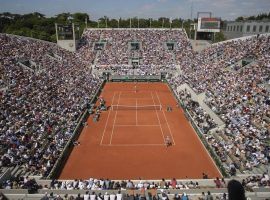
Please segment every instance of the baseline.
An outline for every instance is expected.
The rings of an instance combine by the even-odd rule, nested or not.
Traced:
[[[122,127],[120,126],[124,127],[122,126],[126,127],[124,126],[131,127],[129,126],[135,127],[133,126],[137,127],[141,127],[140,126],[144,127],[148,127],[151,126],[149,127],[154,126],[152,127],[161,126],[159,125],[151,124],[153,125],[149,124],[151,125],[143,125],[145,124],[139,125],[140,124],[136,125],[132,124],[128,125],[127,123],[127,125],[115,124],[116,128],[117,126]]]
[[[164,146],[164,144],[103,144],[101,146],[111,147],[116,146],[133,147],[131,146]]]

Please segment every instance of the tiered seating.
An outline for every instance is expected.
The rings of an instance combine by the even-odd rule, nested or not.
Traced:
[[[56,180],[48,181],[50,180],[41,180],[37,181],[28,177],[22,177],[12,181],[6,181],[2,186],[2,190],[0,187],[0,191],[4,192],[10,197],[15,197],[14,193],[17,193],[18,197],[25,195],[30,199],[37,197],[38,198],[45,198],[58,199],[63,198],[70,199],[79,195],[85,199],[97,198],[106,199],[114,199],[113,195],[117,196],[120,199],[148,198],[159,199],[163,197],[167,199],[180,199],[186,196],[193,200],[198,199],[205,199],[206,196],[213,196],[220,199],[228,199],[228,192],[227,187],[229,187],[230,179],[211,179],[189,180],[178,180],[174,179],[168,180],[163,179],[159,181],[157,180],[153,181],[141,180],[123,180],[95,179],[91,178],[88,180],[64,180],[60,181]],[[258,176],[253,176],[240,179],[238,177],[238,183],[248,191],[256,191],[256,193],[248,193],[247,196],[249,196],[253,199],[257,199],[263,193],[266,197],[269,193],[269,176],[265,174]],[[28,191],[31,194],[36,193],[32,195],[28,195]],[[237,190],[238,195],[241,192]],[[106,198],[111,195],[112,197]]]
[[[89,29],[84,32],[83,37],[87,44],[81,48],[80,53],[86,55],[91,54],[90,49],[94,50],[93,46],[95,42],[104,41],[106,42],[104,49],[100,51],[96,55],[95,69],[115,69],[117,66],[117,71],[121,74],[127,74],[132,68],[130,61],[131,58],[140,58],[140,62],[138,68],[138,74],[154,74],[162,70],[170,70],[175,69],[175,55],[182,53],[189,44],[183,31],[179,29],[172,30],[164,29],[103,29],[99,30],[93,29]],[[140,45],[138,49],[133,50],[129,47],[131,42],[136,42]],[[167,50],[167,42],[171,42],[174,43],[174,50]]]
[[[86,107],[100,82],[92,76],[90,70],[85,67],[84,60],[76,54],[70,53],[59,48],[54,44],[22,37],[11,36],[2,34],[0,36],[0,64],[4,69],[8,87],[6,91],[1,92],[0,105],[1,114],[0,115],[0,134],[1,150],[0,154],[1,166],[10,166],[19,165],[23,166],[24,171],[29,171],[33,174],[47,176],[70,136],[75,128],[77,119]],[[19,65],[20,60],[26,60],[35,62],[37,66],[41,66],[41,70],[35,71]],[[61,59],[57,60],[53,59],[46,54],[57,54]]]
[[[270,127],[267,118],[270,107],[269,91],[263,86],[269,81],[270,73],[270,48],[269,50],[270,42],[269,36],[256,36],[241,40],[242,39],[222,43],[211,47],[205,50],[200,54],[192,52],[188,52],[181,58],[177,58],[183,72],[179,77],[170,81],[175,90],[180,84],[187,83],[198,93],[205,92],[207,97],[205,102],[209,105],[212,110],[217,113],[226,124],[226,128],[218,133],[223,138],[227,138],[220,142],[212,140],[212,144],[220,143],[214,147],[218,152],[222,151],[235,156],[231,156],[238,164],[234,163],[237,169],[249,170],[262,164],[268,164],[270,159],[270,151],[269,147],[265,141],[269,138]],[[240,60],[252,57],[256,62],[252,64],[236,70],[229,70],[228,66]],[[214,55],[216,51],[220,55]]]

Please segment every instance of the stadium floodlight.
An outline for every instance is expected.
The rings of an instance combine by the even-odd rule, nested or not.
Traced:
[[[164,26],[164,19],[163,17],[162,24],[162,29]]]
[[[85,17],[85,26],[87,29],[87,17]]]

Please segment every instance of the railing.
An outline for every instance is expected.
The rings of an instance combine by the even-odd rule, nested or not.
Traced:
[[[224,177],[228,177],[228,174],[226,170],[223,165],[218,156],[212,148],[208,143],[206,139],[200,129],[197,125],[187,109],[185,108],[183,104],[181,104],[181,106],[184,110],[186,114],[187,118],[188,118],[192,125],[195,130],[195,131],[205,147],[208,151],[210,154],[216,165],[220,170],[222,174]]]
[[[113,81],[160,81],[161,79],[161,75],[112,75],[111,77],[110,75],[110,80]]]
[[[45,178],[50,179],[57,177],[65,164],[73,148],[72,143],[74,140],[78,138],[83,128],[83,124],[87,118],[88,117],[88,113],[87,109],[85,109],[80,116],[76,127],[73,132],[71,137],[69,139],[59,157],[57,160],[48,176]],[[103,81],[103,82],[99,88],[96,92],[92,99],[91,98],[90,104],[93,104],[97,99],[97,98],[101,91],[105,83],[105,81]]]
[[[1,173],[0,178],[0,183],[4,182],[6,180],[9,178],[10,178],[11,174],[11,170],[12,169],[8,168],[6,169]]]
[[[225,177],[229,177],[229,176],[221,161],[218,156],[212,148],[208,143],[206,139],[200,129],[195,122],[195,121],[191,115],[190,114],[190,113],[186,108],[183,102],[180,100],[179,99],[175,92],[168,83],[166,79],[167,84],[169,85],[169,87],[173,93],[175,97],[178,102],[178,103],[183,109],[186,117],[191,123],[193,128],[207,150],[210,154],[216,165],[220,170],[223,176]]]

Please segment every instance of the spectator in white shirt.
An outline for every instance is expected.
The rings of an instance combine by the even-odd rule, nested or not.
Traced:
[[[85,191],[87,192],[85,193],[83,198],[85,199],[83,200],[89,200],[90,198],[89,191]]]
[[[116,196],[117,198],[115,199],[119,200],[122,200],[123,198],[123,196],[121,192],[119,190]]]
[[[110,199],[110,195],[106,192],[104,195],[104,200],[109,200]]]
[[[110,194],[110,200],[115,200],[116,198],[116,197],[115,193],[111,193],[113,194]]]
[[[96,200],[96,196],[95,192],[92,192],[91,196],[90,194],[90,200]]]

